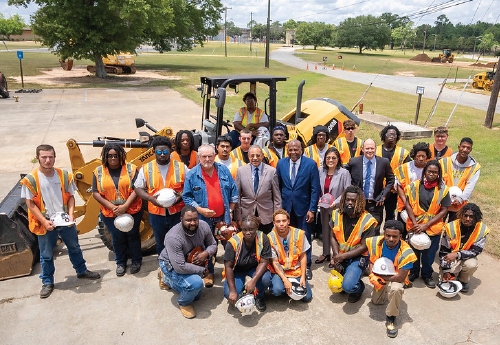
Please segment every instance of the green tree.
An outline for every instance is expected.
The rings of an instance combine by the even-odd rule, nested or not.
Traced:
[[[270,40],[275,41],[284,39],[285,35],[285,31],[284,28],[279,21],[273,21],[270,26]]]
[[[303,46],[308,45],[313,45],[315,51],[318,46],[331,46],[333,43],[332,37],[334,32],[334,25],[326,24],[322,22],[301,22],[297,27],[295,35],[295,40]]]
[[[282,25],[285,30],[288,29],[293,29],[297,28],[298,24],[295,20],[291,19],[290,19]]]
[[[369,15],[367,16],[360,16],[353,18],[349,18],[339,24],[337,28],[337,46],[342,47],[353,47],[355,46],[359,48],[359,53],[362,54],[363,49],[383,49],[391,40],[391,30],[388,24],[380,18]]]
[[[232,37],[241,36],[242,32],[240,28],[239,28],[231,21],[227,22],[226,23],[226,35],[230,37]]]
[[[410,40],[413,38],[416,32],[416,29],[412,28],[413,24],[413,22],[409,22],[405,24],[396,28],[392,29],[391,33],[392,41],[400,45],[401,51],[402,49],[403,51],[407,44],[411,42]]]
[[[216,34],[222,6],[219,0],[108,0],[104,1],[90,0],[9,0],[9,5],[26,6],[31,2],[36,2],[40,7],[32,17],[32,27],[35,33],[40,36],[44,45],[52,48],[61,58],[90,59],[96,62],[96,76],[103,78],[107,77],[101,57],[110,54],[116,54],[121,51],[134,51],[142,43],[152,44],[158,51],[169,51],[176,45],[178,50],[190,50],[194,41],[202,44],[206,36]]]
[[[493,46],[498,45],[498,43],[495,39],[494,35],[491,33],[485,33],[481,38],[481,40],[477,47],[477,49],[483,52],[489,52],[492,50]]]
[[[4,18],[0,12],[0,36],[2,36],[9,40],[11,35],[21,35],[23,32],[23,28],[26,26],[22,18],[17,14],[8,18]]]

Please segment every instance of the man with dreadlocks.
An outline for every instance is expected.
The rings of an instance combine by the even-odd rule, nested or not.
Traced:
[[[487,236],[490,230],[482,221],[482,213],[479,207],[473,203],[468,203],[461,208],[457,214],[457,219],[445,225],[445,232],[441,241],[441,246],[439,254],[440,258],[440,267],[443,280],[449,280],[452,276],[457,278],[462,284],[462,288],[461,292],[465,293],[469,291],[469,282],[470,278],[477,269],[478,265],[477,257],[483,250]]]
[[[377,222],[369,212],[365,211],[365,198],[361,189],[356,186],[349,186],[344,191],[341,198],[338,209],[333,211],[331,223],[332,231],[330,235],[330,241],[333,253],[333,257],[329,266],[344,273],[342,285],[342,289],[349,294],[348,298],[348,302],[353,303],[357,302],[360,298],[365,288],[361,278],[368,262],[365,255],[367,250],[366,239],[376,235],[374,230]]]

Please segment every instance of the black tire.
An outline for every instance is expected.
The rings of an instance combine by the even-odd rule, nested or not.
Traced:
[[[4,98],[9,98],[9,93],[7,83],[7,81],[4,75],[2,73],[0,83],[0,96]]]

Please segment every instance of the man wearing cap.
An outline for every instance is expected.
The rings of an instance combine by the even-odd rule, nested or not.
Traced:
[[[398,333],[395,323],[396,318],[399,314],[399,307],[401,303],[404,291],[404,285],[412,265],[417,259],[412,249],[402,238],[404,227],[402,222],[395,220],[390,220],[385,222],[383,236],[378,236],[367,238],[366,243],[369,259],[370,283],[374,285],[374,289],[372,295],[372,303],[376,305],[384,304],[388,300],[388,305],[386,309],[386,327],[387,335],[392,338],[396,337]],[[394,267],[385,267],[386,272],[373,272],[375,262],[381,258],[387,258],[393,263]],[[396,273],[392,275],[383,274],[383,273],[393,271]]]
[[[36,157],[40,165],[21,180],[21,197],[25,199],[28,211],[29,230],[37,236],[40,253],[41,272],[39,276],[43,283],[39,298],[48,298],[54,290],[54,274],[55,270],[53,252],[59,236],[63,240],[68,250],[68,254],[75,270],[78,278],[99,279],[101,274],[92,272],[87,269],[80,246],[79,246],[74,214],[75,201],[74,194],[76,187],[71,173],[54,167],[56,154],[54,148],[50,145],[39,145],[36,149]],[[65,225],[59,226],[50,220],[56,213],[64,213]]]
[[[229,169],[233,179],[236,179],[237,169],[242,166],[246,164],[242,161],[232,156],[231,157],[232,145],[232,140],[230,136],[226,134],[227,135],[222,135],[217,138],[216,146],[217,154],[216,159],[215,157],[215,162],[225,165]]]
[[[357,128],[355,121],[351,119],[348,119],[343,122],[343,131],[345,136],[343,136],[335,140],[334,144],[340,153],[342,164],[347,164],[351,158],[356,157],[362,155],[362,151],[363,141],[355,136],[355,132]]]
[[[233,140],[233,147],[235,148],[239,146],[238,134],[244,129],[249,130],[252,136],[256,137],[258,133],[258,129],[261,127],[269,127],[269,118],[263,109],[257,108],[257,98],[255,94],[251,92],[247,92],[243,97],[243,101],[246,106],[239,109],[235,114],[233,124],[235,129],[229,133]]]
[[[312,159],[316,162],[318,169],[323,165],[324,158],[326,151],[333,145],[327,144],[329,132],[327,126],[318,125],[313,128],[313,135],[311,138],[311,145],[305,148],[304,153],[305,156]]]

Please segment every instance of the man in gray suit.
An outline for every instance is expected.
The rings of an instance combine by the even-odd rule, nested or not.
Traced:
[[[272,216],[275,211],[281,208],[281,196],[276,170],[272,167],[262,162],[264,157],[262,149],[255,145],[249,148],[249,155],[250,164],[238,168],[236,178],[236,185],[239,192],[239,200],[235,216],[239,224],[244,217],[248,215],[255,215],[259,217],[261,221],[260,230],[267,234],[273,229],[273,220]]]

